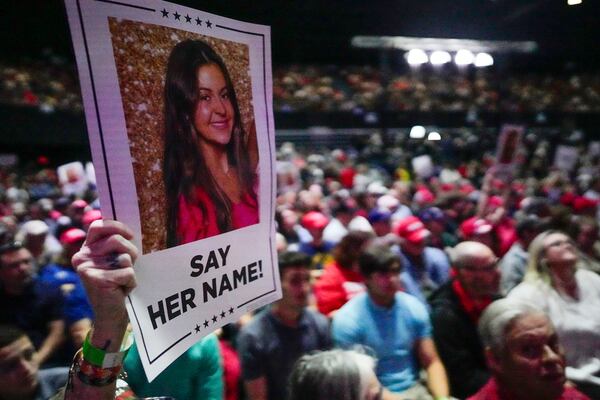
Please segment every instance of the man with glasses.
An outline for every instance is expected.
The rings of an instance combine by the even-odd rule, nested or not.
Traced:
[[[58,352],[64,340],[64,332],[65,326],[62,319],[63,303],[63,298],[59,290],[41,282],[36,278],[33,265],[33,255],[19,242],[10,242],[0,246],[0,324],[14,324],[26,333],[33,343],[36,350],[32,357],[32,361],[39,366],[49,361],[60,362]]]
[[[467,241],[458,244],[451,252],[454,277],[432,294],[429,300],[431,307],[431,319],[433,327],[433,337],[441,358],[448,372],[451,394],[459,398],[465,398],[475,393],[486,383],[490,376],[486,363],[482,346],[477,333],[477,324],[480,316],[484,310],[494,299],[498,298],[500,277],[497,258],[489,247],[479,242]]]
[[[485,349],[485,356],[491,372],[491,378],[479,391],[467,400],[590,400],[590,397],[575,389],[573,383],[567,383],[565,354],[554,326],[545,313],[529,304],[509,298],[493,302],[484,312],[479,322],[479,333]]]

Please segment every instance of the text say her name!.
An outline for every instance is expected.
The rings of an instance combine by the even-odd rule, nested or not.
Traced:
[[[262,260],[258,260],[234,269],[230,269],[217,277],[203,281],[199,289],[201,296],[197,297],[196,288],[189,288],[160,300],[157,304],[149,305],[147,309],[153,328],[157,330],[159,323],[162,325],[178,317],[197,306],[197,302],[205,303],[221,296],[225,293],[233,291],[240,287],[263,277],[262,266]],[[196,278],[205,275],[214,269],[218,270],[223,267],[227,267],[227,259],[231,246],[227,245],[226,247],[211,251],[206,255],[195,255],[190,261],[191,272],[189,276]]]

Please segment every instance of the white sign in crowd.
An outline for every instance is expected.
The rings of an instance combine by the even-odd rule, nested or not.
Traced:
[[[201,338],[255,308],[278,299],[281,295],[274,242],[275,155],[270,42],[270,27],[241,22],[163,1],[143,0],[65,0],[76,56],[103,217],[121,220],[136,232],[135,242],[142,254],[135,265],[138,286],[128,298],[128,311],[142,362],[149,380],[153,380],[161,371]]]

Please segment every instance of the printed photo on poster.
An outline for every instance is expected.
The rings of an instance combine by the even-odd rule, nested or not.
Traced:
[[[248,47],[242,44],[162,26],[113,18],[109,18],[109,26],[125,116],[140,213],[143,254],[199,240],[258,223],[258,151],[252,103]]]
[[[151,381],[200,339],[256,308],[277,300],[281,294],[274,237],[275,163],[270,42],[269,27],[234,20],[160,0],[124,0],[117,2],[89,0],[65,0],[81,84],[87,125],[103,216],[126,223],[134,232],[133,243],[142,251],[135,265],[137,285],[127,298],[126,305],[146,378]]]
[[[521,143],[524,132],[524,127],[517,125],[503,125],[498,140],[496,151],[496,161],[493,169],[495,178],[499,179],[507,183],[512,180],[516,171],[517,167],[523,160],[523,155],[521,147]]]

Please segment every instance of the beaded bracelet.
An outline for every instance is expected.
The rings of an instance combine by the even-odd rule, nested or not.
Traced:
[[[113,383],[118,377],[121,370],[121,365],[110,368],[103,368],[92,364],[88,362],[83,358],[82,352],[81,350],[77,352],[69,372],[69,381],[67,384],[67,390],[72,386],[72,378],[75,374],[80,381],[86,385],[100,387]]]

